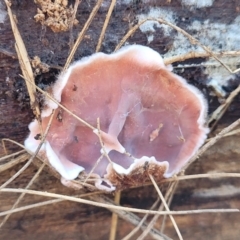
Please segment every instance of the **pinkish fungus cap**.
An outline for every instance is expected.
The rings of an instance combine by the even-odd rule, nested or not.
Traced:
[[[52,109],[56,109],[53,121],[45,142],[40,151],[40,155],[48,159],[50,163],[60,174],[64,179],[69,180],[75,179],[84,170],[87,174],[94,168],[95,186],[100,189],[110,191],[144,183],[149,180],[148,174],[152,174],[157,180],[169,177],[179,172],[205,141],[208,130],[204,125],[207,108],[204,98],[198,89],[186,83],[184,79],[170,72],[157,52],[147,47],[136,45],[132,45],[121,49],[115,53],[109,55],[101,53],[97,53],[72,64],[67,71],[61,74],[51,90],[53,97],[72,112],[96,128],[94,131],[61,109],[51,99],[46,99],[44,108],[42,112],[42,121],[43,129],[46,129]],[[29,151],[34,152],[41,141],[34,138],[41,131],[36,120],[29,125],[30,135],[25,141],[25,146]],[[98,137],[97,121],[98,117],[100,119],[101,137],[104,146],[103,150]],[[108,153],[112,163],[104,156],[95,167],[94,166],[104,150]]]

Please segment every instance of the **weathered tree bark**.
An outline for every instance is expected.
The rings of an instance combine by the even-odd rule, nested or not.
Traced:
[[[103,240],[108,239],[111,223],[111,212],[105,209],[71,202],[63,201],[64,202],[32,209],[13,214],[0,230],[0,239],[34,239],[38,240],[47,239],[80,239]],[[151,9],[170,11],[176,14],[175,22],[178,26],[195,34],[194,30],[189,30],[188,26],[196,20],[202,22],[206,21],[218,23],[219,31],[221,26],[225,26],[227,31],[238,16],[240,11],[240,2],[234,1],[215,0],[213,5],[206,8],[201,8],[186,6],[180,1],[155,0],[143,1],[118,1],[116,5],[106,32],[101,51],[111,53],[127,31],[137,22],[137,17],[141,14],[148,14]],[[96,1],[82,1],[77,12],[78,25],[73,27],[73,31],[54,33],[47,27],[35,22],[34,17],[37,11],[37,6],[33,1],[26,0],[22,1],[12,1],[12,9],[18,22],[18,27],[27,49],[30,59],[38,55],[42,61],[50,66],[50,71],[36,76],[36,84],[43,88],[52,83],[67,59],[71,36],[75,39],[82,28]],[[0,17],[0,139],[7,138],[23,143],[28,133],[28,125],[34,117],[29,104],[29,99],[24,80],[19,76],[21,72],[14,46],[15,42],[8,16],[2,21]],[[214,178],[210,179],[199,179],[180,182],[170,208],[174,210],[203,209],[208,208],[240,208],[240,185],[237,178]],[[239,239],[240,213],[212,213],[210,214],[186,215],[174,216],[184,239]],[[239,158],[240,154],[239,135],[234,135],[222,139],[202,156],[187,170],[185,174],[194,174],[214,172],[240,172]],[[130,44],[138,44],[147,45],[164,55],[173,48],[175,32],[168,36],[161,28],[153,26],[155,32],[144,32],[138,29],[135,34],[126,41]],[[74,57],[76,60],[94,53],[110,2],[109,0],[105,0],[89,28]],[[204,67],[175,68],[174,71],[202,90],[208,99],[210,113],[220,105],[217,96],[212,96],[212,88],[208,87],[209,78]],[[149,209],[158,196],[152,185],[122,192],[121,205]],[[53,176],[47,171],[43,171],[30,189],[33,189],[73,195],[78,192],[66,188]],[[238,95],[216,127],[218,131],[240,117],[239,97]],[[37,170],[36,165],[32,165],[8,187],[24,188]],[[7,193],[0,193],[0,210],[5,211],[11,208],[18,195]],[[117,239],[123,238],[134,226],[120,219],[117,230]],[[9,170],[0,173],[0,184],[4,182],[18,170],[22,165],[20,164]],[[227,94],[239,85],[239,77],[237,76],[223,85]],[[26,195],[20,206],[46,200],[46,198],[30,195]],[[172,238],[177,239],[176,233],[169,219],[167,219],[164,234]],[[5,142],[9,154],[20,149],[16,145]],[[207,59],[187,60],[186,64],[197,64]],[[5,3],[0,1],[0,15],[6,12]],[[0,156],[5,155],[4,149],[0,146]],[[224,47],[219,47],[219,51],[225,51]],[[153,34],[153,41],[147,38]],[[167,184],[163,184],[161,188],[166,189]],[[160,223],[155,227],[160,229]],[[152,239],[149,235],[146,239]],[[74,4],[74,0],[69,2]]]

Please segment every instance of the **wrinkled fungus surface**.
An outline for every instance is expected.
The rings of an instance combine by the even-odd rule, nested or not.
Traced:
[[[53,97],[72,112],[93,126],[94,130],[85,125],[57,106],[53,101],[46,99],[44,109],[42,113],[42,121],[43,129],[46,129],[52,109],[56,109],[54,119],[44,144],[40,152],[61,175],[66,180],[74,179],[83,171],[89,173],[95,165],[92,175],[96,178],[95,184],[99,189],[110,190],[119,189],[141,184],[149,180],[148,174],[152,174],[157,180],[169,177],[179,172],[203,143],[208,131],[204,124],[206,112],[206,104],[202,94],[194,87],[186,83],[184,79],[170,72],[157,52],[147,47],[136,45],[123,48],[117,52],[109,55],[98,53],[74,63],[66,72],[61,74],[56,82],[52,87],[51,92]],[[41,132],[36,120],[29,125],[30,135],[25,141],[25,145],[29,151],[34,152],[41,140],[36,140],[36,135]],[[98,136],[97,121],[98,117],[100,121],[100,135],[104,146],[103,150]],[[108,154],[112,164],[106,157],[102,157],[96,166],[97,161],[104,152]]]

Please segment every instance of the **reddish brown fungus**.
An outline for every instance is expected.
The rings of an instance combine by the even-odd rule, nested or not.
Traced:
[[[207,129],[204,125],[207,106],[202,94],[194,87],[186,83],[184,79],[170,72],[157,52],[147,47],[136,45],[125,47],[112,55],[98,53],[74,63],[66,72],[61,74],[52,88],[53,97],[72,112],[97,129],[93,130],[76,119],[60,108],[55,112],[55,116],[45,142],[40,152],[43,157],[47,158],[52,165],[61,175],[64,179],[69,180],[76,178],[81,171],[88,173],[94,168],[93,174],[98,177],[95,184],[98,188],[111,191],[117,188],[123,188],[143,183],[148,180],[149,173],[159,180],[177,174],[203,143],[206,139]],[[41,131],[36,120],[29,125],[30,133],[24,144],[31,153],[35,151],[40,141],[34,137]],[[42,114],[42,121],[43,129],[46,129],[51,111],[59,106],[52,101],[46,98],[46,104]],[[105,150],[112,162],[104,156],[95,167],[93,167],[104,151],[99,140],[99,132]],[[97,118],[99,118],[101,131],[97,128]]]

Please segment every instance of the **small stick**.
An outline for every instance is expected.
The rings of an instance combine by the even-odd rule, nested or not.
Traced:
[[[63,70],[64,71],[68,68],[71,62],[78,47],[81,42],[93,19],[101,5],[103,0],[98,0],[95,6],[91,12],[91,13],[82,30],[79,34],[77,39],[71,50],[71,51],[68,57],[64,67]]]
[[[88,174],[87,176],[84,180],[83,184],[85,184],[89,179],[93,172],[100,162],[104,156],[104,154],[102,154],[98,159],[94,165],[91,170]],[[93,181],[98,180],[100,179],[96,179]]]
[[[75,0],[74,8],[73,9],[73,13],[71,17],[70,28],[69,26],[70,31],[69,29],[70,34],[69,43],[70,48],[74,47],[73,46],[73,41],[74,43],[72,31],[74,23],[75,18],[76,20],[76,15],[78,7],[82,0]]]
[[[29,81],[33,83],[34,83],[34,77],[31,65],[28,56],[27,51],[21,36],[14,19],[10,6],[10,2],[7,0],[5,0],[5,4],[6,4],[11,25],[15,40],[16,40],[15,47],[19,61],[21,69],[25,79],[26,79],[30,80],[26,83],[29,95],[30,96],[31,106],[34,110],[34,113],[36,117],[40,124],[40,109],[37,101],[35,96],[36,92],[36,87],[35,89],[34,84],[29,84]]]
[[[162,202],[164,206],[167,211],[171,211],[170,210],[160,190],[156,183],[156,182],[151,174],[149,174],[149,176],[159,196],[162,201]],[[175,220],[172,215],[169,215],[170,218],[175,229],[180,240],[183,240],[182,236],[178,227],[175,221]]]
[[[209,148],[214,145],[217,141],[219,141],[222,137],[233,129],[240,124],[240,117],[239,119],[232,123],[232,124],[225,128],[218,134],[214,137],[208,142],[199,149],[198,151],[189,161],[184,167],[181,172],[183,172],[197,159]]]
[[[9,184],[23,172],[30,165],[35,157],[36,157],[42,146],[45,140],[47,134],[50,127],[50,124],[49,124],[46,129],[44,133],[40,143],[35,152],[23,167],[9,179],[3,184],[0,187],[0,189],[4,188]],[[52,112],[52,114],[50,120],[50,122],[53,117],[54,116]]]
[[[105,146],[104,148],[104,144],[101,137],[100,123],[100,119],[98,117],[97,119],[97,123],[98,135],[101,146],[105,157],[108,159],[109,163],[113,163],[112,162],[107,152],[106,151]]]
[[[167,200],[168,207],[169,206],[170,206],[174,195],[179,183],[178,181],[175,182],[170,185],[170,186],[166,195],[168,196],[166,197],[164,198],[169,200]],[[164,216],[163,217],[161,228],[161,232],[164,232],[165,224],[167,216],[166,215]]]
[[[208,54],[216,60],[225,68],[231,73],[238,73],[236,72],[240,71],[240,68],[233,71],[216,56],[209,48],[204,45],[199,41],[195,38],[179,27],[169,22],[168,22],[161,18],[146,18],[137,24],[127,32],[127,33],[116,47],[115,50],[116,51],[121,47],[132,34],[134,34],[137,29],[143,24],[148,21],[156,21],[162,24],[168,25],[177,31],[181,33],[186,37],[189,39],[190,43],[194,45],[198,45],[202,47]]]
[[[13,209],[1,212],[0,213],[0,217],[3,216],[10,214],[11,214],[23,211],[30,209],[39,207],[43,206],[57,203],[62,202],[67,200],[61,199],[52,199],[54,200],[50,200],[37,203],[26,205],[28,206],[25,206]],[[86,197],[99,194],[102,192],[97,191],[99,192],[89,193],[73,196],[76,197]]]
[[[27,185],[25,189],[29,189],[30,187],[42,171],[45,166],[45,163],[43,163],[41,167],[38,170],[31,180]],[[21,193],[21,194],[13,205],[11,209],[12,210],[16,208],[24,197],[25,195],[25,193]],[[6,215],[0,224],[0,230],[3,225],[4,225],[11,215],[11,213],[10,213]]]
[[[146,220],[149,215],[150,214],[145,214],[145,215],[139,223],[129,234],[125,236],[122,240],[128,240],[136,234],[138,230],[140,230],[143,224]],[[158,204],[160,200],[159,198],[158,198],[151,207],[150,210],[151,210],[155,209]]]
[[[115,240],[116,238],[117,224],[118,220],[118,216],[117,214],[113,212],[112,215],[111,226],[109,240]],[[114,203],[117,205],[119,205],[121,196],[121,191],[117,191],[116,193],[115,191]]]
[[[21,193],[25,193],[29,194],[42,196],[61,199],[77,202],[94,206],[102,207],[104,208],[116,210],[120,210],[139,213],[146,213],[156,215],[154,214],[163,215],[183,215],[194,214],[213,213],[240,213],[239,209],[234,208],[232,209],[204,209],[176,211],[161,211],[147,210],[135,208],[118,206],[104,203],[101,203],[84,199],[80,198],[53,193],[40,191],[25,189],[17,188],[19,189],[13,188],[2,188],[1,187],[0,192]]]
[[[211,55],[207,52],[199,53],[201,52],[189,52],[189,53],[181,55],[171,57],[164,59],[164,61],[165,65],[169,65],[176,62],[181,62],[189,59],[196,58],[204,58],[211,57]],[[214,55],[222,57],[225,56],[238,56],[240,55],[240,51],[227,51],[223,52],[213,52]]]
[[[29,154],[25,153],[26,154],[23,154],[12,160],[5,164],[1,165],[0,166],[0,173],[7,170],[7,169],[11,168],[16,165],[25,161],[29,158]]]
[[[96,49],[96,52],[99,52],[100,48],[101,48],[102,42],[103,41],[106,30],[109,23],[109,21],[111,17],[114,7],[116,3],[116,0],[112,0],[111,3],[111,4],[108,10],[108,13],[107,13],[105,21],[100,35]]]
[[[50,96],[50,94],[49,94],[37,86],[36,85],[36,89],[40,92],[45,96],[51,100],[58,105],[58,107],[62,108],[64,110],[69,114],[82,123],[93,130],[97,129],[91,125],[73,113],[57,101],[57,100]],[[21,77],[23,77],[22,75]]]
[[[8,155],[0,158],[0,162],[12,157],[13,157],[20,154],[25,152],[25,150],[21,150],[21,151],[14,153]],[[2,141],[3,145],[5,145],[3,139]]]
[[[139,239],[144,239],[150,231],[154,226],[154,225],[158,219],[159,217],[159,215],[155,215],[149,223],[147,227],[144,231],[139,237]],[[177,182],[175,182],[171,184],[164,198],[167,200],[172,192],[173,186]],[[158,211],[162,211],[164,208],[163,202],[158,209]],[[166,218],[167,216],[168,215],[164,215],[163,218]],[[161,232],[163,233],[162,230]]]
[[[211,115],[207,123],[209,125],[213,122],[214,122],[212,126],[211,125],[211,130],[213,130],[216,125],[222,117],[228,108],[229,106],[237,95],[239,94],[240,90],[240,85],[234,90],[233,90],[225,101],[224,104],[220,105]]]

